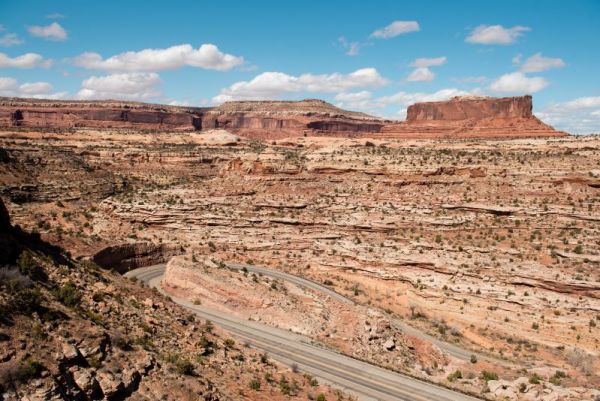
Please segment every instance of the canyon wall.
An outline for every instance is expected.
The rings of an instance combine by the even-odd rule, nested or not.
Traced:
[[[173,256],[178,255],[183,253],[182,247],[171,244],[154,244],[147,242],[140,242],[138,243],[130,243],[112,246],[103,249],[94,255],[92,260],[100,266],[106,268],[113,269],[120,273],[124,273],[132,269],[143,267],[166,262]]]
[[[321,100],[309,99],[298,101],[233,101],[211,108],[183,107],[119,101],[59,101],[11,98],[0,98],[0,127],[46,128],[53,129],[82,128],[194,131],[217,129],[224,129],[238,135],[254,139],[270,140],[291,137],[323,135],[327,136],[401,138],[465,138],[563,136],[567,135],[543,123],[532,114],[532,96],[500,98],[474,97],[456,97],[448,101],[418,103],[410,106],[407,112],[407,120],[403,122],[380,119],[363,113],[344,110]]]
[[[407,108],[407,122],[411,122],[427,120],[451,120],[449,121],[459,120],[493,118],[523,118],[527,119],[533,117],[532,112],[532,97],[528,95],[520,97],[491,98],[477,97],[455,97],[448,101],[415,103]]]

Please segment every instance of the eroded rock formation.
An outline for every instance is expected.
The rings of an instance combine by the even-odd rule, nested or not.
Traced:
[[[110,268],[122,273],[135,268],[143,267],[166,262],[171,257],[183,253],[181,246],[162,244],[155,244],[144,242],[142,243],[134,243],[111,246],[103,249],[94,255],[93,261],[99,265],[106,268]]]
[[[457,97],[448,101],[419,103],[409,106],[407,120],[403,122],[384,120],[362,113],[343,110],[321,100],[311,99],[296,101],[233,101],[211,108],[183,107],[119,101],[60,101],[12,98],[0,98],[0,126],[60,129],[72,128],[114,128],[125,129],[201,131],[223,129],[245,137],[268,140],[313,135],[357,137],[410,138],[469,137],[516,137],[559,136],[567,135],[543,123],[532,114],[532,96],[500,98]]]
[[[564,136],[568,134],[556,130],[535,117],[532,112],[532,96],[496,98],[468,96],[470,97],[455,97],[447,101],[417,103],[408,107],[406,122],[385,125],[381,131],[381,136],[388,138],[484,138],[507,137],[541,137]]]

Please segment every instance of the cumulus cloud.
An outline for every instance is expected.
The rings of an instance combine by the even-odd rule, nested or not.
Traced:
[[[379,115],[380,109],[386,106],[385,104],[377,100],[372,98],[372,93],[369,91],[363,90],[365,91],[353,92],[348,93],[346,92],[338,93],[334,98],[338,107],[351,110],[368,112],[372,114]]]
[[[244,58],[221,52],[214,44],[204,44],[195,50],[189,43],[162,49],[146,49],[121,53],[105,59],[99,54],[92,52],[86,52],[72,60],[73,64],[82,68],[118,72],[152,72],[176,69],[187,66],[222,71],[231,69],[244,63]]]
[[[303,74],[299,76],[294,76],[279,72],[265,72],[248,81],[241,81],[221,90],[219,94],[213,98],[213,103],[220,103],[231,100],[246,99],[269,99],[276,98],[286,93],[304,92],[319,93],[330,93],[343,92],[355,88],[378,87],[386,85],[389,81],[381,76],[375,68],[363,68],[348,74],[335,73],[329,74]]]
[[[13,33],[6,33],[0,37],[0,45],[5,47],[9,47],[15,45],[19,45],[25,42],[20,38],[19,38],[17,34]]]
[[[68,36],[67,33],[61,25],[56,22],[54,22],[49,25],[45,26],[31,26],[27,28],[29,33],[33,36],[42,38],[48,40],[58,41],[62,41],[66,40]]]
[[[435,79],[435,74],[428,68],[435,66],[441,66],[447,62],[447,57],[437,57],[435,58],[418,58],[414,60],[411,64],[411,66],[416,68],[406,77],[406,81],[413,82],[429,82]]]
[[[469,95],[471,93],[454,88],[447,88],[431,93],[422,93],[424,92],[409,93],[402,91],[390,96],[379,97],[379,101],[385,104],[397,104],[407,106],[419,102],[427,102],[447,100],[453,97]]]
[[[490,89],[495,92],[512,93],[535,93],[545,88],[549,84],[547,80],[541,77],[529,77],[520,71],[503,75],[490,84]]]
[[[407,33],[420,31],[420,27],[417,21],[395,21],[385,27],[374,31],[371,35],[371,37],[381,39],[387,39],[395,37]]]
[[[155,73],[123,73],[104,76],[93,76],[83,81],[80,89],[75,98],[86,100],[93,99],[113,99],[136,100],[147,100],[161,96],[158,86],[161,82],[159,75]]]
[[[49,82],[30,82],[19,84],[17,80],[11,77],[0,77],[0,96],[21,97],[37,98],[60,99],[67,97],[67,93],[65,92],[52,93],[53,87]]]
[[[435,77],[435,75],[429,68],[425,67],[419,67],[414,70],[407,76],[406,80],[410,82],[428,82],[432,81]]]
[[[568,101],[554,104],[535,112],[536,116],[545,122],[552,125],[556,128],[575,134],[579,134],[600,133],[600,96],[582,97]]]
[[[3,53],[0,53],[0,68],[15,68],[24,69],[40,67],[47,68],[52,65],[52,60],[44,59],[41,55],[34,53],[28,53],[12,58],[7,55]]]
[[[447,57],[443,56],[445,57],[427,58],[418,58],[414,60],[411,64],[412,67],[421,68],[419,67],[424,67],[439,66],[444,65],[447,61]]]
[[[525,60],[520,69],[523,72],[540,72],[556,68],[562,68],[566,65],[564,61],[560,58],[556,58],[544,57],[541,53],[537,53]]]
[[[395,117],[405,118],[406,112],[406,108],[410,105],[419,102],[426,102],[447,100],[456,96],[462,96],[471,94],[472,93],[454,88],[447,88],[431,93],[418,92],[412,93],[401,91],[389,96],[373,97],[371,92],[367,91],[363,91],[351,93],[340,93],[335,96],[336,104],[339,107],[367,112],[377,115],[382,115],[381,110],[388,106],[401,106]]]
[[[506,28],[501,25],[478,25],[466,39],[466,42],[476,44],[480,44],[493,45],[491,44],[508,45],[514,43],[523,33],[531,30],[531,28],[524,26],[515,26],[510,28]]]

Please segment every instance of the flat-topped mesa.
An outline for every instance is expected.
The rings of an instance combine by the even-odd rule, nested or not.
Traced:
[[[0,126],[51,129],[78,128],[190,131],[224,129],[244,137],[268,140],[311,135],[351,137],[410,138],[469,138],[562,136],[567,135],[543,123],[532,114],[532,96],[500,98],[478,97],[455,97],[448,101],[418,103],[408,107],[407,120],[403,122],[385,120],[363,113],[344,110],[322,100],[310,99],[295,101],[230,101],[216,107],[185,107],[110,100],[102,101],[65,101],[11,98],[0,98]]]
[[[444,101],[417,103],[408,107],[407,114],[407,121],[437,120],[448,121],[491,118],[532,118],[532,98],[529,94],[528,96],[499,98],[468,96],[454,97],[448,101]]]
[[[385,125],[384,121],[363,113],[346,111],[321,100],[311,99],[296,101],[235,101],[227,102],[217,107],[207,107],[203,108],[160,105],[143,103],[108,100],[104,101],[64,101],[12,98],[0,98],[0,126],[11,127],[64,128],[119,128],[153,130],[205,130],[222,128],[243,136],[266,139],[321,134],[328,135],[351,136],[363,133],[377,133]]]
[[[518,137],[544,137],[565,136],[569,134],[557,130],[539,120],[532,112],[532,96],[498,98],[469,96],[461,97],[455,97],[447,101],[417,103],[408,107],[406,121],[402,122],[389,124],[382,128],[380,137],[387,138],[405,138],[426,139],[449,138],[495,138]]]

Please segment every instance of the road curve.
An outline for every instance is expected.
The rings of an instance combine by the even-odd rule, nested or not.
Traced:
[[[283,272],[253,265],[236,263],[226,263],[227,268],[239,270],[244,269],[250,272],[267,276],[286,281],[327,295],[341,302],[349,304],[356,304],[353,300],[342,295],[319,283]],[[472,355],[476,356],[478,360],[484,360],[495,363],[507,363],[507,362],[496,358],[463,348],[458,346],[441,340],[423,332],[407,324],[403,321],[397,318],[392,318],[391,323],[406,334],[424,340],[434,344],[444,352],[452,356],[462,360],[470,360]]]
[[[289,365],[296,364],[299,369],[356,395],[362,400],[402,401],[474,401],[479,399],[378,367],[343,355],[315,344],[307,337],[255,322],[246,320],[201,306],[184,299],[172,297],[173,301],[193,311],[202,318],[213,322],[254,347],[268,353],[272,358]],[[128,277],[135,277],[151,286],[161,290],[160,284],[166,265],[156,265],[132,270],[124,275]]]

